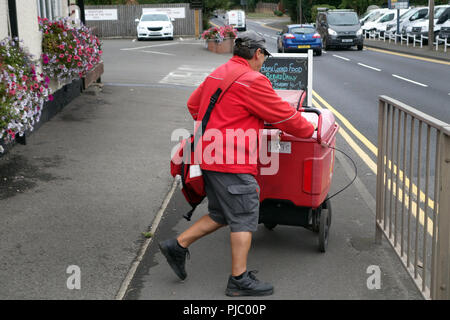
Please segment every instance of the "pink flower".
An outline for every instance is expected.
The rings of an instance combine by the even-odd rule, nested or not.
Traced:
[[[48,97],[49,101],[53,101],[54,99],[53,95],[50,94]]]
[[[60,58],[64,58],[64,54],[60,54],[59,57]]]

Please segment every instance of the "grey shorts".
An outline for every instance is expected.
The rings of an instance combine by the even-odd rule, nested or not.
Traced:
[[[242,174],[226,173],[203,170],[203,174],[205,183],[205,189],[208,200],[208,208],[210,217],[217,223],[230,226],[231,232],[253,232],[257,230],[259,215],[259,186],[254,176],[247,174]]]

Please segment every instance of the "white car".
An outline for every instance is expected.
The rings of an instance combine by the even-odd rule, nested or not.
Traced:
[[[379,31],[382,37],[385,31],[386,33],[387,26],[388,24],[397,20],[397,11],[395,8],[392,13],[392,11],[388,12],[375,23],[375,28],[378,33]],[[408,11],[410,9],[400,9],[400,16],[404,13]]]
[[[394,18],[393,15],[396,10],[386,9],[381,9],[384,11],[381,11],[378,15],[373,18],[369,19],[364,24],[361,28],[367,32],[368,31],[376,31],[377,27],[381,22],[382,19],[386,23],[390,21]]]
[[[360,19],[360,24],[363,25],[367,22],[370,22],[376,20],[381,17],[381,15],[387,11],[389,9],[373,9],[373,10],[366,12]]]
[[[137,29],[137,37],[138,41],[145,39],[156,39],[167,38],[173,41],[174,28],[172,23],[174,19],[169,17],[166,13],[143,13],[140,19],[137,19],[134,21],[138,22]]]
[[[419,37],[422,35],[428,37],[429,22],[428,15],[424,19],[418,20],[407,28],[406,30],[409,35]],[[447,16],[450,9],[450,5],[441,5],[435,6],[434,13],[434,39],[438,35],[441,27],[446,21],[448,18],[444,20],[440,19],[443,14]]]
[[[400,16],[399,27],[400,33],[406,34],[406,28],[411,24],[420,19],[423,19],[428,13],[428,7],[417,7],[409,10]],[[386,31],[396,33],[397,31],[397,22],[395,19],[395,21],[388,23],[386,27]]]

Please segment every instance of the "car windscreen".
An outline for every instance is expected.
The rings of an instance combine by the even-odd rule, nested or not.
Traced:
[[[371,22],[376,20],[381,17],[384,13],[382,12],[378,12],[376,13],[372,16],[367,19],[367,22]]]
[[[442,13],[444,13],[446,9],[446,7],[438,7],[440,8],[435,8],[434,13],[434,19],[438,19]],[[429,14],[427,14],[424,19],[428,19],[429,18]]]
[[[359,24],[359,21],[357,16],[355,12],[333,12],[328,14],[328,21],[330,25],[342,26],[351,25],[355,25]]]
[[[169,21],[168,16],[163,14],[150,14],[148,15],[144,15],[141,20],[142,21]]]
[[[306,27],[292,27],[289,32],[293,34],[308,34],[315,33],[315,29],[314,28]]]

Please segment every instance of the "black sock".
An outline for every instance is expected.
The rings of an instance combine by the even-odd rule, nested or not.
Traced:
[[[242,279],[242,278],[246,271],[241,274],[237,276],[233,276],[234,279],[238,280]]]
[[[178,241],[177,239],[176,243],[177,242],[178,247],[182,249],[186,249],[186,248],[181,246]]]

